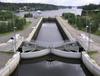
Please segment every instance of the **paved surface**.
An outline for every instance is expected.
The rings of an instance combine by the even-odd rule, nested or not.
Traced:
[[[0,51],[0,69],[4,67],[5,63],[7,63],[7,62],[13,55],[13,53],[1,53]]]
[[[91,49],[96,49],[93,51],[97,51],[97,53],[95,53],[92,57],[97,63],[98,64],[100,65],[100,36],[98,36],[91,34],[91,38],[94,42],[89,43],[91,44]],[[71,34],[74,38],[79,39],[81,33],[82,34],[87,34],[85,32],[78,30],[74,28],[70,25],[69,26],[68,21],[63,19],[64,20],[62,20],[65,25],[66,23],[65,27]]]
[[[31,27],[34,27],[36,25],[40,18],[37,19],[31,18],[26,19],[33,22],[28,26],[28,24],[26,29],[25,27],[25,29],[21,31],[19,31],[15,32],[21,34],[21,36],[24,36],[22,37],[27,38],[29,34],[34,28]],[[6,43],[14,34],[15,33],[10,33],[5,35],[0,35],[0,43],[3,43],[1,44],[0,45],[1,46],[3,46],[0,50],[2,49],[3,52],[4,49],[8,49],[13,47],[9,44],[8,46]],[[14,54],[4,53],[0,53],[0,70],[3,66],[4,68],[4,66],[7,62],[12,56]],[[7,47],[4,46],[7,45]]]
[[[31,21],[33,22],[28,26],[29,25],[25,26],[28,28],[25,28],[25,29],[21,31],[20,31],[15,32],[21,34],[24,38],[28,37],[29,33],[31,32],[33,28],[31,27],[34,27],[36,25],[40,18],[35,19],[33,18],[29,18],[26,20]],[[10,34],[0,35],[0,43],[4,43],[8,41],[14,34],[15,33],[8,33]]]
[[[63,22],[66,29],[69,31],[73,38],[78,39],[76,40],[80,39],[81,34],[87,34],[85,32],[78,30],[74,28],[70,25],[69,25],[67,20],[62,19]],[[99,48],[100,44],[100,36],[92,35],[91,33],[91,39],[94,41],[90,43],[91,45],[91,46],[90,50],[94,49],[94,51],[97,50],[95,51],[100,51],[100,46]]]
[[[14,48],[15,46],[15,41],[10,40],[6,43],[4,43],[0,44],[0,51],[4,51],[2,52],[6,51],[4,52],[10,51],[16,49]],[[20,46],[24,39],[22,38],[24,37],[18,36],[20,37],[16,38],[16,48],[17,50],[19,46]]]

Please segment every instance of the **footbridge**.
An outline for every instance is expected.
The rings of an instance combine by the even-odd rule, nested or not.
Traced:
[[[63,42],[56,43],[56,45],[58,44],[60,43],[62,45],[56,46],[55,45],[55,44],[53,44],[51,43],[52,46],[44,47],[46,46],[41,46],[41,43],[39,42],[34,42],[36,41],[32,42],[34,41],[30,42],[24,42],[24,46],[22,47],[23,51],[23,52],[28,51],[32,50],[30,51],[38,50],[42,50],[46,48],[53,48],[62,50],[71,51],[75,52],[73,51],[78,52],[79,52],[79,47],[76,41],[67,41],[63,43]],[[46,44],[51,44],[47,42],[48,43],[43,43]]]
[[[23,52],[28,51],[38,50],[42,50],[48,48],[53,48],[62,50],[75,51],[79,51],[80,47],[78,43],[71,35],[64,27],[64,26],[60,19],[58,17],[56,18],[41,18],[39,22],[34,30],[35,31],[32,31],[27,39],[23,42],[23,46],[22,47]],[[63,40],[59,42],[58,40],[58,42],[54,42],[46,41],[44,42],[40,40],[41,41],[36,40],[38,37],[39,39],[38,35],[40,31],[43,32],[41,31],[42,23],[48,22],[47,21],[51,22],[55,22],[60,33],[63,39]],[[50,28],[46,28],[44,30],[48,29]]]
[[[16,52],[12,59],[10,59],[8,63],[5,66],[5,68],[1,69],[0,74],[0,76],[7,76],[11,74],[14,71],[18,64],[21,65],[18,67],[18,71],[15,72],[18,72],[19,72],[20,68],[22,70],[27,72],[25,69],[25,68],[29,68],[28,74],[29,73],[30,75],[30,70],[32,69],[32,76],[34,75],[33,72],[35,73],[37,73],[33,71],[34,68],[32,68],[29,66],[35,66],[35,68],[38,67],[33,64],[35,63],[33,63],[27,67],[28,65],[18,63],[20,62],[20,59],[25,59],[40,58],[46,55],[50,58],[49,53],[50,55],[52,54],[61,58],[68,59],[66,58],[73,59],[80,59],[81,61],[94,76],[100,76],[100,67],[90,58],[86,52],[82,52],[84,51],[82,49],[80,53],[80,48],[86,49],[85,44],[85,43],[78,41],[74,38],[73,38],[69,32],[64,26],[65,25],[60,18],[56,17],[58,18],[41,18],[39,22],[35,28],[29,35],[29,37],[25,40],[23,42],[20,47],[21,51],[21,52]],[[75,70],[74,71],[76,74],[75,69],[77,71],[77,75],[80,76],[84,76],[82,75],[88,76],[92,76],[90,75],[85,75],[85,74],[81,66],[82,65],[81,62],[78,66],[80,66],[76,69],[77,64],[74,68]],[[67,68],[68,72],[69,71],[68,67],[71,67],[69,65],[62,62],[54,61],[52,62],[57,62],[58,66],[57,66],[58,68],[60,64],[61,66],[59,67],[62,68],[62,66],[67,67],[64,65],[68,65]],[[44,63],[49,61],[47,61],[46,60],[42,62],[43,66],[41,67],[45,68],[45,64]],[[18,73],[18,76],[22,76],[22,71],[20,71],[20,73]],[[50,66],[48,67],[52,66],[51,61],[49,65],[48,63],[46,67]],[[57,63],[53,63],[54,64],[53,66],[57,65],[55,64]],[[39,70],[41,69],[38,65]],[[41,62],[38,64],[41,65]],[[65,72],[65,68],[64,70],[63,72]],[[12,76],[15,76],[17,73],[14,75]],[[61,69],[60,69],[60,71],[63,70]],[[54,67],[53,67],[54,69],[56,68]],[[68,74],[67,72],[66,76]],[[82,72],[79,71],[81,70]],[[19,49],[17,50],[19,51]],[[13,63],[13,67],[12,65]],[[73,67],[73,65],[71,66]],[[50,71],[52,71],[51,69]],[[70,74],[68,75],[70,76]],[[21,67],[22,66],[24,67]],[[47,70],[46,71],[47,73]]]
[[[64,27],[68,25],[63,21],[61,17],[58,17],[56,18],[64,30],[67,35],[70,39],[71,41],[75,41],[78,42],[79,46],[80,46],[80,50],[85,50],[83,51],[88,50],[89,42],[90,44],[91,40],[90,41],[85,39],[85,40],[79,36],[75,38],[73,37],[72,36],[70,32],[72,30],[69,30],[71,29]]]

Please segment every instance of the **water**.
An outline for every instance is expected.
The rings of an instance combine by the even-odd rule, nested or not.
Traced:
[[[60,10],[55,10],[42,12],[41,16],[45,17],[49,17],[62,16],[63,13],[74,13],[76,15],[81,15],[82,11],[82,9],[58,9]]]
[[[59,58],[57,58],[51,61],[48,61],[46,57],[43,59],[40,58],[40,59],[23,60],[21,61],[17,69],[16,70],[11,76],[93,76],[87,69],[83,70],[82,66],[83,67],[85,66],[81,65],[81,61],[79,60],[74,60],[74,61],[70,59],[70,61],[69,63],[67,59]]]
[[[62,45],[64,42],[62,37],[60,33],[56,24],[57,23],[51,23],[45,22],[47,23],[43,23],[38,35],[37,40],[36,38],[36,43],[41,46],[49,47],[53,47]]]
[[[39,58],[27,60],[21,60],[21,61],[17,68],[13,74],[10,76],[93,76],[85,67],[82,63],[81,60],[71,59],[67,59],[59,57],[52,55],[48,56],[50,55]],[[55,23],[43,23],[39,33],[36,41],[38,42],[38,41],[40,42],[39,45],[46,46],[56,46],[54,45],[58,46],[62,44],[64,42],[62,37]],[[50,12],[43,15],[47,16],[45,15],[49,16],[49,14],[52,16],[56,16],[57,14],[58,13],[59,16],[60,14],[58,12],[53,13],[53,11]],[[62,11],[61,9],[60,12]]]
[[[45,17],[50,17],[61,16],[63,12],[64,13],[73,13],[77,15],[81,15],[82,11],[82,9],[76,9],[78,8],[70,9],[66,8],[68,9],[63,9],[55,10],[45,11],[41,11],[43,12],[39,15]],[[16,13],[16,15],[21,16],[23,17],[25,13],[29,13],[27,12],[18,12],[20,13]],[[33,11],[30,13],[33,13],[33,16],[37,15],[36,12],[37,11]]]

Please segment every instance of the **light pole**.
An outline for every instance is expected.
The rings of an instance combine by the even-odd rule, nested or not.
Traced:
[[[88,29],[89,26],[86,26],[86,35],[87,37]]]
[[[91,27],[92,23],[90,23],[89,28],[88,39],[88,52],[90,49],[91,45],[90,44],[91,32]]]
[[[14,45],[13,44],[14,47],[14,52],[16,52],[16,33],[15,20],[15,15],[13,10],[12,15],[13,27],[14,37],[14,41],[13,39]]]
[[[14,52],[16,52],[16,27],[13,27],[14,31]]]
[[[87,52],[89,50],[89,46],[88,43],[89,39],[90,38],[86,39],[86,41],[87,47]],[[86,26],[86,38],[88,37],[88,30],[89,26]]]
[[[87,45],[87,51],[89,51],[90,50],[90,46],[92,46],[90,45],[90,38],[91,38],[91,25],[92,25],[92,23],[89,24],[89,26],[86,26],[86,34],[88,34],[88,38],[87,38],[87,44],[89,44]],[[86,36],[87,36],[87,35]]]
[[[87,53],[90,49],[90,33],[88,32],[91,32],[87,30],[90,30],[90,26],[87,25],[87,21],[88,11],[84,11],[86,12],[86,36],[89,38],[86,39],[87,43],[86,41],[87,45]],[[87,35],[88,33],[88,37]]]

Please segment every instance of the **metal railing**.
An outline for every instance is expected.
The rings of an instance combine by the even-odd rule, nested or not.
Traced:
[[[23,47],[23,52],[27,51],[27,50],[31,51],[37,49],[41,49],[39,50],[44,49],[56,49],[54,48],[58,49],[56,48],[62,48],[68,50],[77,50],[78,52],[79,48],[79,47],[75,41],[71,42],[67,41],[63,42],[65,41],[57,42],[50,42],[36,41],[33,41],[29,42],[25,42],[24,46]]]

